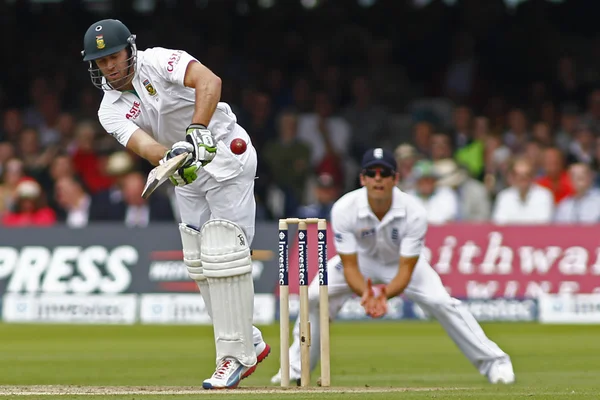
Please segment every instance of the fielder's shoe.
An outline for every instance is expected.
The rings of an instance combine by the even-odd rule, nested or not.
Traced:
[[[290,383],[291,383],[295,382],[297,386],[300,386],[301,382],[300,376],[298,376],[292,371],[290,371]],[[281,371],[282,370],[278,371],[276,375],[274,375],[271,379],[271,383],[275,385],[280,385],[281,383]]]
[[[244,367],[247,369],[243,373],[241,379],[244,379],[250,376],[256,370],[258,363],[262,362],[269,354],[271,350],[270,346],[266,342],[262,341],[259,343],[254,345],[257,357],[257,362],[254,366],[250,367]]]
[[[493,364],[488,372],[487,376],[490,383],[495,384],[512,384],[515,380],[515,376],[511,362],[503,359],[502,361],[498,361]]]

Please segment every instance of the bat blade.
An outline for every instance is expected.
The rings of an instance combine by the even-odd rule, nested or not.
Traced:
[[[142,193],[142,198],[146,199],[179,168],[184,164],[189,153],[186,152],[178,155],[172,158],[152,169],[148,175],[146,183]]]

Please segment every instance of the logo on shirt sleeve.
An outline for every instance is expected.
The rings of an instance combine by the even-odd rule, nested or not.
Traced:
[[[172,53],[167,62],[167,66],[166,68],[168,72],[172,72],[174,71],[174,67],[179,63],[182,53],[182,51],[177,51]]]
[[[339,243],[343,242],[343,238],[342,234],[338,233],[335,233],[334,236],[336,242],[341,242]]]

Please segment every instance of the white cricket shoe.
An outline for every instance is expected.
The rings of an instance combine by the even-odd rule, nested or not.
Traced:
[[[489,382],[493,384],[511,384],[515,382],[515,376],[512,365],[509,361],[502,360],[494,363],[490,368],[487,375]]]
[[[202,385],[204,389],[233,389],[238,386],[245,368],[238,360],[232,357],[224,357],[219,363],[211,378],[204,380]]]
[[[258,363],[262,362],[270,353],[271,349],[269,345],[266,342],[262,341],[257,344],[254,344],[257,358],[257,363],[251,367],[247,367],[246,366],[241,379],[244,379],[250,376],[256,370]]]
[[[271,379],[271,383],[275,385],[280,385],[281,383],[281,370],[279,370],[276,375],[274,375]],[[290,381],[291,383],[295,382],[297,386],[300,386],[300,376],[298,376],[292,371],[290,371]]]
[[[254,366],[248,367],[243,366],[238,360],[232,357],[226,357],[220,362],[211,378],[204,380],[202,387],[205,389],[232,389],[236,388],[241,380],[250,376],[257,369],[257,364],[261,362],[269,355],[271,348],[266,342],[262,341],[254,345],[257,356],[257,362]]]

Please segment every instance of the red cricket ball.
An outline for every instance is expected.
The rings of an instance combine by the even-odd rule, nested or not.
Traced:
[[[233,153],[237,155],[243,154],[246,150],[247,149],[247,145],[245,141],[241,138],[237,138],[231,141],[230,148]]]

